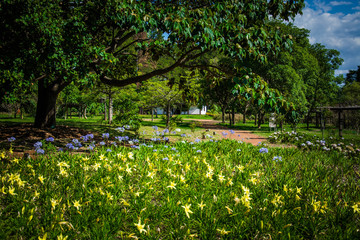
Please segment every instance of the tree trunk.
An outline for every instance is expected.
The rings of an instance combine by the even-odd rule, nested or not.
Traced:
[[[226,109],[222,108],[222,123],[225,123],[225,110]]]
[[[256,127],[257,123],[257,113],[255,113],[255,119],[254,124]]]
[[[229,125],[232,126],[232,121],[231,112],[229,112]]]
[[[261,129],[262,117],[261,111],[259,111],[258,116],[258,129]]]
[[[112,94],[109,94],[109,110],[108,108],[109,112],[108,117],[109,124],[113,123],[112,122],[113,114],[113,103]]]
[[[232,124],[235,125],[235,110],[233,106],[232,111]]]
[[[104,121],[108,120],[107,119],[107,108],[106,99],[105,97],[104,106]]]
[[[166,128],[169,128],[170,118],[170,102],[167,106],[166,117]]]
[[[54,128],[56,125],[56,103],[59,92],[67,85],[63,84],[61,85],[58,83],[53,83],[46,87],[45,88],[44,79],[38,80],[38,95],[36,115],[34,125],[34,127],[39,128]]]
[[[154,108],[151,108],[151,120],[153,123],[154,119]]]
[[[87,105],[85,105],[83,111],[83,115],[84,119],[87,119]]]

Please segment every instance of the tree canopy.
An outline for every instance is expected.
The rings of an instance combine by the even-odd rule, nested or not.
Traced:
[[[8,85],[17,86],[19,82],[38,83],[38,100],[35,127],[49,127],[55,125],[55,105],[58,93],[73,81],[77,84],[90,85],[99,80],[108,85],[119,86],[145,81],[155,76],[164,74],[178,67],[193,66],[192,62],[205,53],[216,49],[229,56],[239,59],[250,57],[262,62],[266,60],[267,54],[278,52],[282,46],[288,46],[292,43],[289,37],[281,33],[279,29],[265,29],[264,24],[271,18],[287,20],[300,12],[304,5],[303,1],[262,0],[256,1],[175,1],[156,0],[152,1],[100,1],[96,0],[88,1],[60,1],[4,0],[0,6],[0,30],[1,34],[0,53],[1,76]],[[136,65],[141,58],[157,59],[161,56],[169,56],[172,60],[165,66],[138,75]]]

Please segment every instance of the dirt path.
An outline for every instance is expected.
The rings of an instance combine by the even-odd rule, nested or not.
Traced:
[[[208,130],[209,134],[213,135],[215,131],[216,136],[217,135],[223,136],[223,138],[233,139],[238,140],[256,145],[267,140],[267,138],[254,134],[249,131],[243,130],[234,130],[233,129],[234,133],[230,133],[231,128],[229,128],[224,126],[216,125],[221,121],[211,120],[196,119],[198,120],[190,119],[183,119],[186,120],[193,120],[199,122],[201,122],[203,128]]]

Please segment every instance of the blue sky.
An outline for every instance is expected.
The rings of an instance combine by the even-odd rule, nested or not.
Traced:
[[[336,49],[341,53],[340,57],[344,59],[342,66],[336,71],[336,75],[342,74],[346,75],[349,70],[356,70],[358,65],[360,65],[360,0],[329,1],[317,0],[305,0],[306,7],[303,10],[303,15],[296,16],[294,23],[297,27],[309,29],[310,31],[310,44],[320,43],[329,49]]]

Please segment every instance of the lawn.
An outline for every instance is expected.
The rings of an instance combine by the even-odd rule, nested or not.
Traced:
[[[340,144],[326,151],[322,150],[322,142],[316,142],[303,148],[270,148],[265,145],[254,146],[232,140],[202,139],[190,135],[200,134],[204,130],[196,127],[193,133],[190,127],[191,120],[187,120],[177,126],[173,133],[164,131],[164,121],[144,122],[137,138],[125,129],[120,131],[103,123],[100,117],[85,120],[71,119],[58,121],[59,125],[66,124],[82,127],[97,131],[106,130],[98,133],[101,139],[95,141],[90,134],[77,139],[69,139],[65,147],[60,152],[55,139],[48,138],[36,143],[34,147],[36,154],[23,158],[18,158],[11,152],[17,142],[10,138],[8,143],[12,148],[6,147],[0,151],[1,190],[0,195],[0,239],[7,239],[163,239],[313,239],[317,238],[356,239],[360,237],[360,203],[359,182],[360,176],[359,155],[349,153],[345,146]],[[167,142],[166,137],[173,137],[181,141]],[[355,151],[359,151],[356,145],[352,145]],[[291,133],[288,138],[295,139]]]
[[[13,158],[9,150],[2,151],[0,166],[2,179],[0,185],[0,204],[1,208],[0,235],[1,239],[29,239],[33,238],[50,239],[126,239],[130,238],[151,239],[235,239],[262,239],[299,238],[312,239],[330,236],[334,239],[358,239],[360,224],[359,166],[357,160],[345,157],[337,152],[302,151],[294,148],[270,148],[241,143],[233,140],[197,142],[181,141],[171,144],[156,140],[144,142],[133,139],[119,138],[105,134],[102,142],[92,142],[90,136],[72,142],[64,152],[56,152],[51,140],[44,141],[37,147],[45,152],[26,159]],[[76,147],[85,149],[85,153],[77,153]]]

